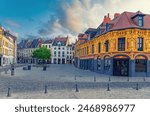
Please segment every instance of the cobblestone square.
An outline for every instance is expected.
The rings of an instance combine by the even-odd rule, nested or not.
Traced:
[[[76,68],[72,65],[66,64],[51,64],[47,69],[47,71],[43,71],[41,67],[34,67],[33,66],[31,70],[22,70],[22,67],[18,68],[15,69],[15,76],[10,76],[10,71],[8,71],[6,75],[5,72],[1,72],[0,75],[0,98],[3,99],[37,99],[133,99],[131,98],[140,99],[149,99],[150,97],[150,78],[146,76],[145,80],[144,77],[131,77],[128,81],[128,77],[115,77],[104,75],[87,70],[83,70]],[[7,97],[8,92],[8,88],[10,88],[10,97]],[[108,85],[109,83],[110,91],[108,91],[108,90]],[[76,89],[80,90],[78,91],[80,92],[76,92]],[[46,95],[45,93],[46,90]]]

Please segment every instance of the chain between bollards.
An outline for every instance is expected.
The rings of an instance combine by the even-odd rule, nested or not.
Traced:
[[[78,86],[79,85],[75,84],[75,90],[76,88],[75,92],[79,92]]]
[[[12,96],[10,94],[10,88],[8,88],[7,94],[7,98],[8,97]]]
[[[47,94],[48,93],[47,90],[47,85],[45,85],[45,89],[44,93]]]

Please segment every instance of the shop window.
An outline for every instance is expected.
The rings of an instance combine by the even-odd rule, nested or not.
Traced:
[[[147,70],[147,59],[146,58],[142,56],[138,56],[135,60],[135,72],[146,72]]]

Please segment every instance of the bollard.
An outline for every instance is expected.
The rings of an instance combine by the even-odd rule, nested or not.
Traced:
[[[129,82],[130,81],[128,76],[127,81]]]
[[[7,69],[5,69],[5,74],[7,74]]]
[[[107,91],[110,91],[110,84],[108,82],[107,87]]]
[[[143,81],[144,79],[144,83],[146,81],[146,77],[144,77]]]
[[[15,75],[14,74],[14,65],[12,63],[11,68],[11,76]]]
[[[94,75],[94,82],[96,82],[96,77]]]
[[[136,86],[136,90],[139,90],[139,84],[137,82]]]
[[[74,80],[76,81],[76,74]]]
[[[45,86],[45,90],[44,93],[47,94],[48,93],[47,90],[47,86]]]
[[[79,92],[79,90],[77,84],[75,85],[76,91],[74,92]]]
[[[109,83],[111,81],[111,77],[109,75]]]
[[[12,96],[10,94],[10,88],[8,88],[7,94],[7,98],[8,97]]]

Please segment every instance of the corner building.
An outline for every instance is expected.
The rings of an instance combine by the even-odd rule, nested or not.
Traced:
[[[112,20],[109,16],[105,16],[103,21],[96,29],[90,28],[84,33],[83,34],[79,34],[78,39],[76,43],[75,50],[75,66],[82,69],[94,71],[102,74],[106,74],[114,76],[128,76],[133,77],[142,76],[140,77],[150,76],[150,16],[149,14],[145,14],[139,11],[137,12],[123,12],[122,14],[116,13],[115,12],[114,17]]]

